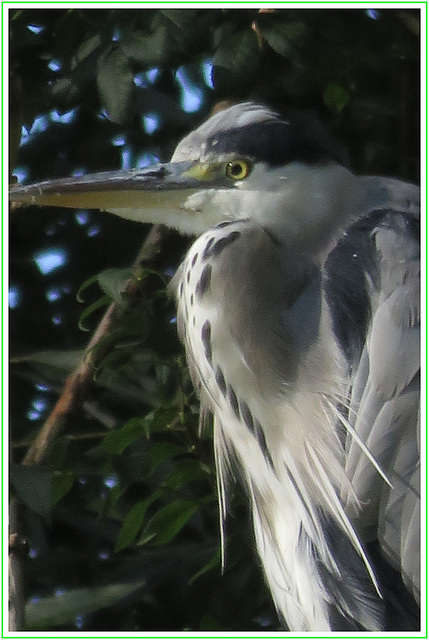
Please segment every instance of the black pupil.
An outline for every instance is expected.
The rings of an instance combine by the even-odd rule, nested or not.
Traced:
[[[235,164],[231,164],[230,170],[232,175],[237,176],[241,174],[243,170],[243,167],[238,163],[233,163]]]

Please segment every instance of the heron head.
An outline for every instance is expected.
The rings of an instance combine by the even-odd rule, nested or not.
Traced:
[[[98,209],[112,212],[122,217],[143,222],[164,223],[185,233],[197,235],[225,220],[249,218],[272,228],[281,235],[296,234],[308,223],[307,217],[317,211],[321,215],[331,208],[333,195],[344,192],[344,183],[351,179],[351,174],[340,164],[338,151],[322,130],[310,120],[295,121],[284,118],[270,109],[250,102],[238,104],[218,112],[189,134],[178,144],[170,162],[143,169],[125,170],[84,175],[80,177],[47,181],[34,185],[11,188],[10,199],[20,203]],[[332,187],[327,190],[327,183],[332,183]]]

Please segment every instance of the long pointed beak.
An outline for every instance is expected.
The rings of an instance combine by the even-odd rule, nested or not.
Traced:
[[[192,165],[187,162],[172,162],[141,169],[113,171],[90,174],[82,176],[46,181],[26,186],[12,187],[9,192],[9,199],[13,204],[64,207],[76,209],[96,209],[113,213],[127,219],[141,222],[162,223],[188,233],[194,233],[195,224],[189,220],[190,212],[185,210],[184,204],[189,196],[202,188],[201,182],[186,173]]]

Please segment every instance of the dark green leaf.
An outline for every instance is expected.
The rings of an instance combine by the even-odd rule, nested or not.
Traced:
[[[173,470],[163,482],[163,486],[174,490],[178,490],[186,483],[201,479],[206,477],[206,475],[202,468],[201,463],[195,459],[184,459],[177,462]]]
[[[216,568],[220,570],[221,568],[221,553],[219,548],[208,563],[201,568],[198,572],[193,575],[189,582],[190,586],[203,575],[211,570]]]
[[[26,627],[30,630],[41,629],[56,629],[75,620],[78,615],[88,614],[113,605],[139,589],[145,581],[141,580],[136,582],[111,584],[102,587],[75,589],[69,590],[61,595],[56,595],[43,598],[38,598],[36,602],[29,602],[25,608]]]
[[[57,350],[55,351],[43,351],[32,354],[16,357],[11,359],[11,364],[27,363],[35,369],[39,371],[49,379],[63,381],[77,366],[82,359],[84,351],[80,350],[73,350],[65,351]]]
[[[261,34],[271,48],[279,54],[286,57],[290,55],[302,41],[309,28],[301,21],[280,21],[277,14],[260,14],[257,19],[258,28]]]
[[[202,631],[225,631],[224,627],[218,622],[210,614],[206,613],[201,620],[199,628]]]
[[[90,329],[85,326],[84,321],[95,311],[103,307],[108,306],[111,302],[111,298],[108,296],[104,296],[87,307],[81,315],[79,319],[79,328],[83,331],[89,331]]]
[[[120,455],[131,444],[147,434],[146,423],[148,418],[140,418],[136,417],[129,420],[124,426],[109,433],[103,438],[102,447],[108,452]]]
[[[40,515],[46,522],[50,522],[52,506],[52,475],[36,466],[25,466],[13,464],[10,469],[10,476],[11,484],[18,497],[22,500],[27,507]]]
[[[78,85],[70,78],[66,77],[58,80],[53,84],[52,89],[52,94],[53,98],[61,101],[61,104],[70,104],[77,100],[79,96],[80,92]]]
[[[108,453],[121,454],[132,443],[144,436],[148,438],[151,434],[168,429],[172,420],[177,416],[177,409],[174,407],[162,407],[143,418],[132,418],[121,428],[107,434],[103,439],[102,446]],[[173,451],[177,452],[176,447],[172,450],[170,449],[169,454]]]
[[[216,92],[222,95],[235,96],[239,95],[247,90],[254,79],[258,68],[260,52],[258,46],[256,34],[250,27],[246,29],[223,37],[218,48],[215,53],[213,59],[213,80]]]
[[[340,113],[349,101],[350,97],[350,93],[342,86],[334,82],[330,82],[325,89],[323,97],[325,103],[327,107],[338,113]]]
[[[194,502],[186,500],[171,503],[160,509],[150,520],[143,533],[139,544],[143,544],[149,540],[152,540],[153,544],[160,545],[167,543],[183,528],[198,508],[198,504]]]
[[[122,123],[126,120],[133,90],[133,74],[131,70],[129,61],[121,47],[117,47],[109,51],[103,53],[100,57],[98,61],[97,83],[102,103],[110,118],[113,122]]]
[[[171,428],[171,424],[177,417],[177,407],[173,406],[163,406],[148,415],[145,421],[145,427],[147,438],[152,434]]]
[[[133,278],[133,273],[131,269],[122,269],[110,268],[102,271],[97,278],[99,285],[106,295],[110,296],[115,303],[121,306],[124,306],[124,300],[123,293],[126,282],[132,278]]]
[[[121,45],[123,52],[127,56],[133,61],[145,68],[161,65],[165,61],[168,45],[167,30],[165,24],[161,24],[153,33],[149,34],[136,30],[129,34],[122,40]]]
[[[197,10],[191,9],[187,9],[185,12],[181,9],[163,9],[159,12],[173,23],[179,29],[186,31],[188,31],[194,27],[197,15]]]
[[[58,502],[69,492],[72,487],[74,483],[74,479],[73,475],[69,474],[54,474],[52,481],[52,504],[54,505]]]
[[[101,45],[100,34],[96,34],[91,36],[85,40],[81,43],[72,59],[71,68],[73,70],[89,56]]]
[[[77,292],[76,297],[77,301],[82,303],[86,301],[82,298],[82,293],[90,286],[95,283],[98,282],[98,274],[94,276],[92,276],[84,281],[80,286]]]
[[[184,449],[182,445],[177,444],[173,442],[159,442],[152,445],[150,449],[150,454],[152,462],[152,472],[163,462],[171,459],[175,456],[184,453]]]
[[[119,552],[134,542],[142,526],[145,514],[149,505],[152,500],[148,501],[142,501],[135,504],[128,513],[124,521],[115,546],[115,552]]]

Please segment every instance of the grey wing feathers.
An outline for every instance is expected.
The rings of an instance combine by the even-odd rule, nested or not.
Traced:
[[[420,264],[417,190],[415,186],[392,180],[386,181],[391,197],[384,208],[373,212],[353,226],[334,251],[327,263],[327,291],[336,330],[350,364],[351,390],[349,421],[387,475],[391,484],[387,484],[357,442],[348,435],[346,439],[346,470],[361,504],[359,511],[352,504],[351,496],[343,495],[349,514],[364,540],[378,540],[385,557],[402,574],[403,582],[418,601],[420,592],[419,519],[419,458],[420,322]],[[352,286],[353,296],[345,301],[339,302],[343,289]],[[358,316],[358,321],[352,321],[353,314]]]

